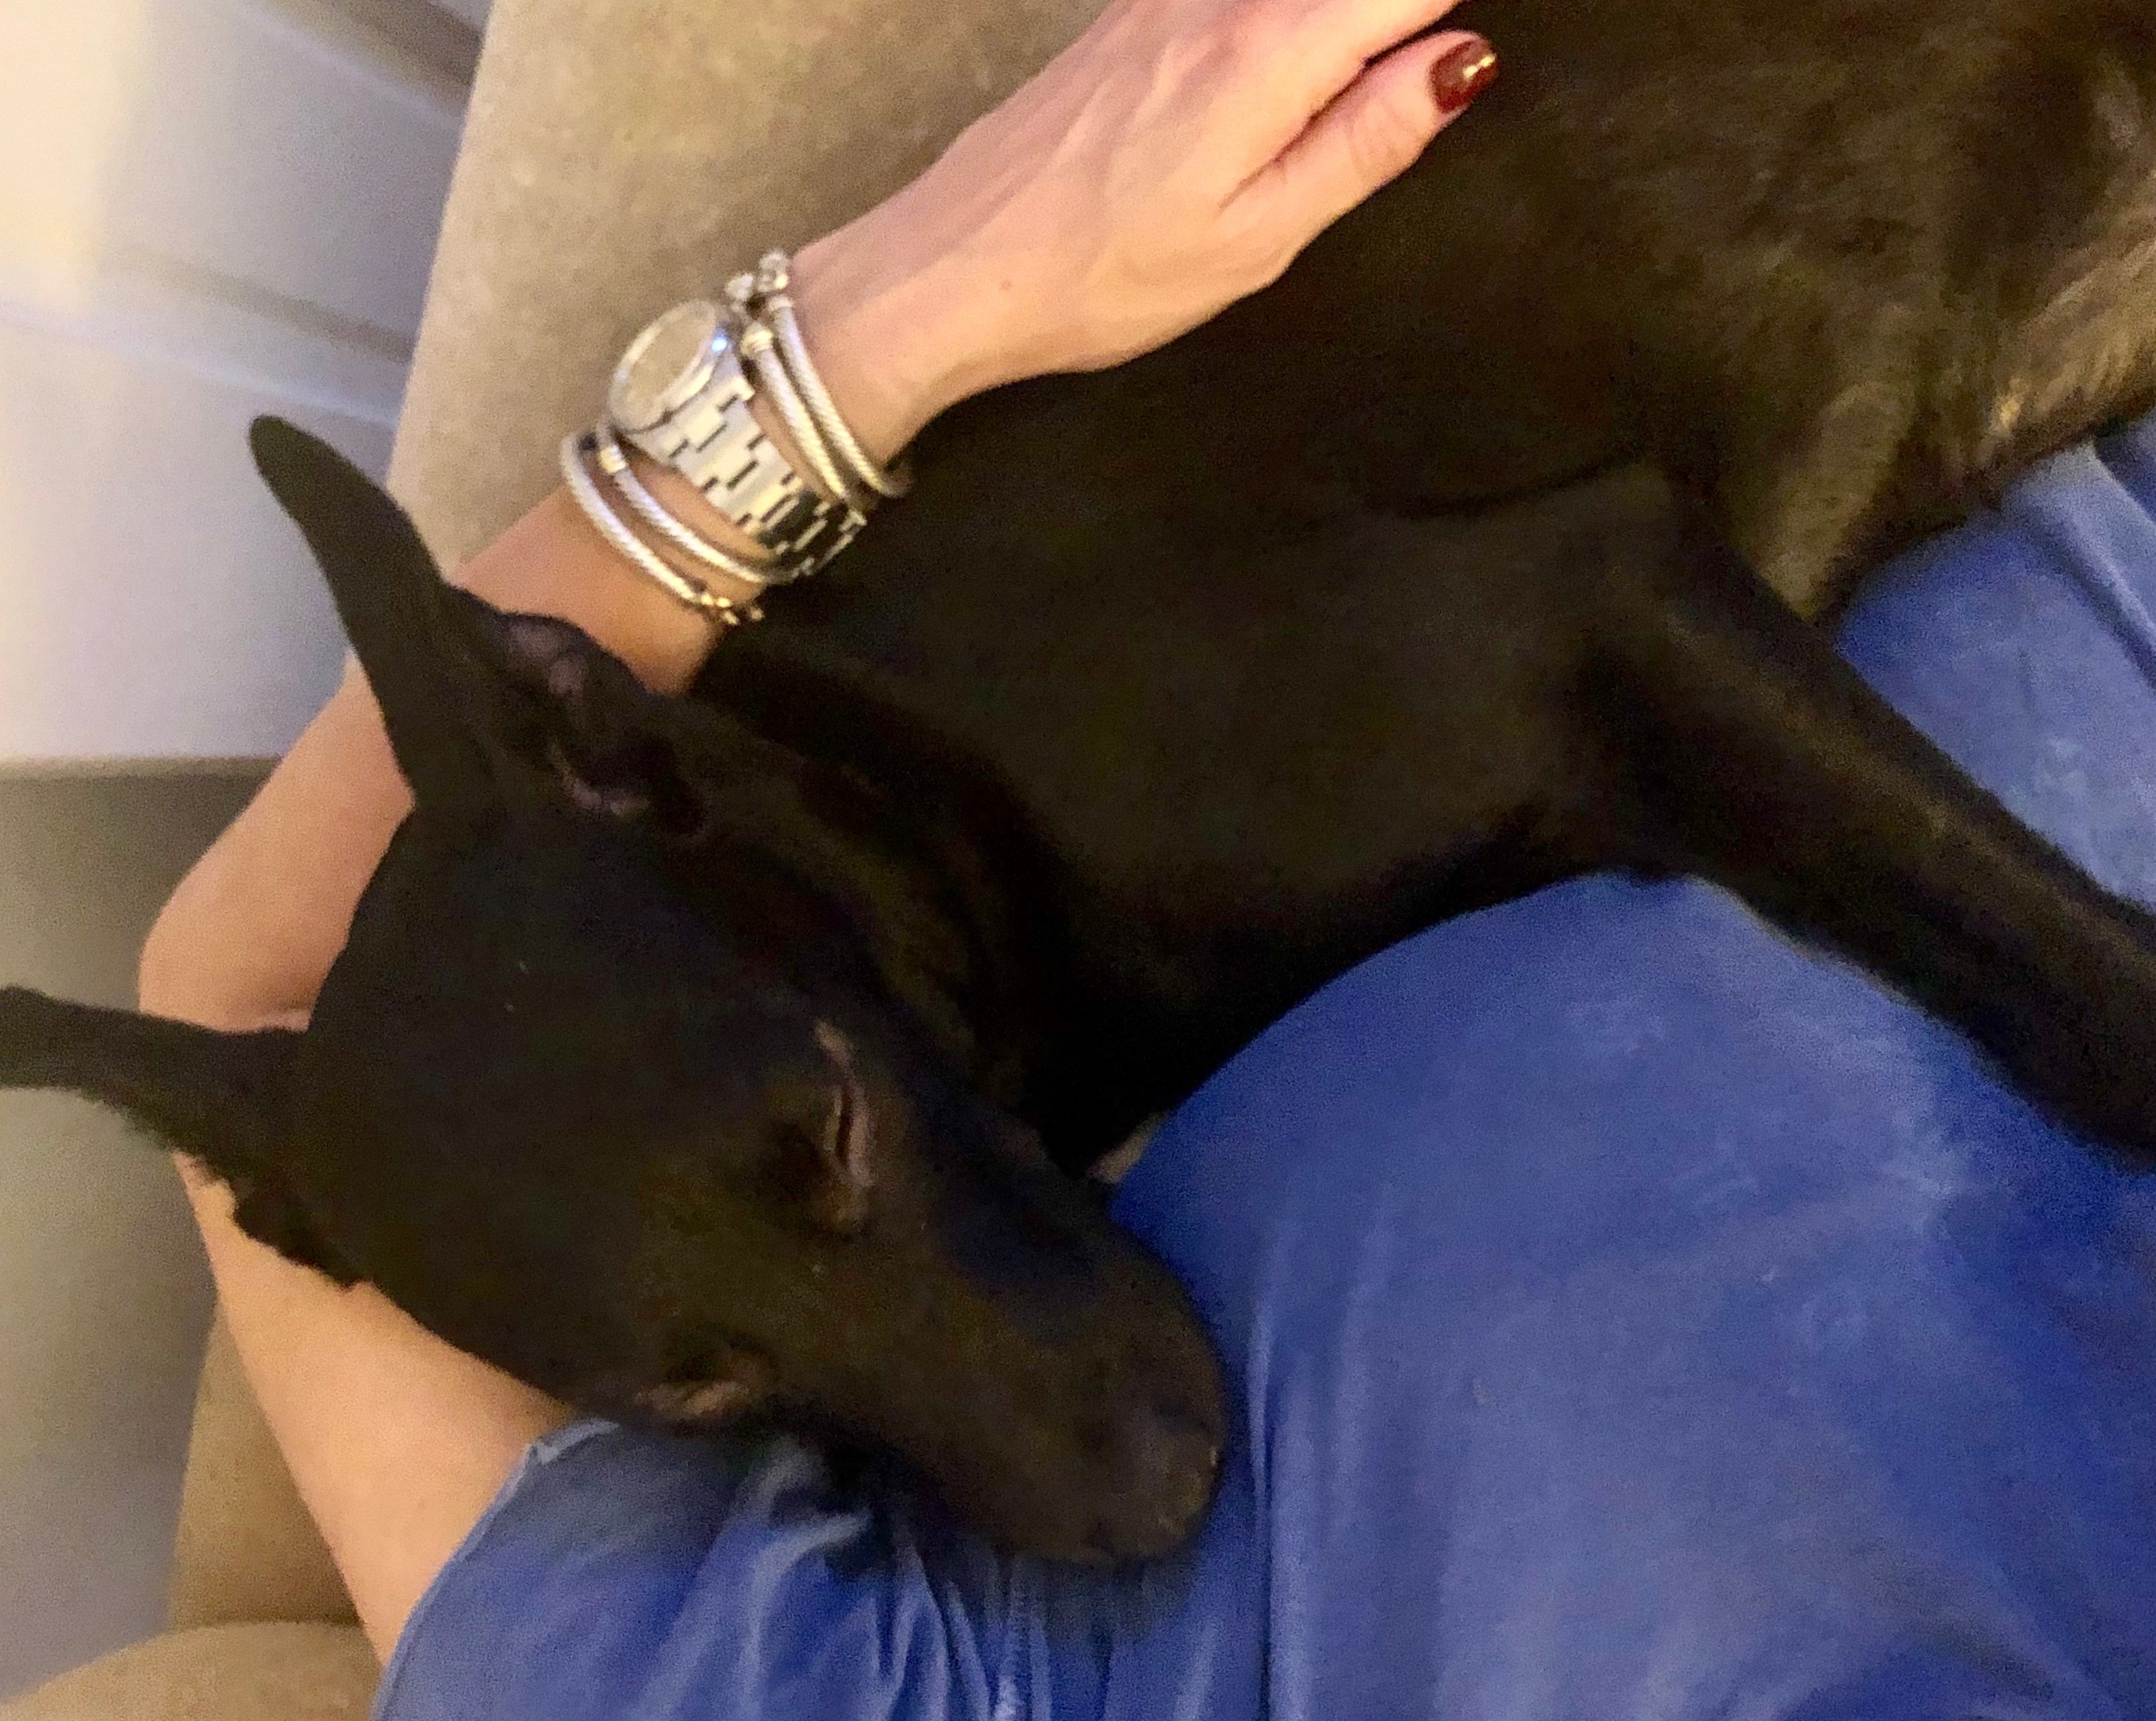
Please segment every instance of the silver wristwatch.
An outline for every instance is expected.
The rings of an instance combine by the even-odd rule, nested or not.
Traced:
[[[745,372],[727,315],[712,301],[698,300],[678,305],[654,321],[628,347],[614,372],[608,396],[608,418],[619,434],[637,449],[687,478],[729,520],[773,552],[774,583],[814,573],[852,540],[864,517],[847,503],[828,500],[811,488],[757,421],[748,405],[756,391]]]

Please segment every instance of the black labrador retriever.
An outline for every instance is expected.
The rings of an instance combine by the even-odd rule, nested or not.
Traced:
[[[248,1230],[339,1278],[367,1278],[451,1340],[585,1406],[690,1428],[762,1412],[905,1458],[1006,1545],[1081,1559],[1137,1557],[1175,1544],[1206,1500],[1226,1419],[1217,1369],[1183,1295],[1074,1176],[1316,985],[1431,920],[1598,866],[1701,873],[1960,1025],[2058,1119],[2135,1159],[2156,1156],[2156,922],[2092,885],[1870,695],[1810,624],[1879,554],[1963,512],[2027,461],[2156,398],[2156,23],[2123,0],[1473,0],[1464,18],[1503,44],[1507,78],[1419,168],[1329,232],[1277,286],[1162,352],[1115,372],[1012,388],[953,413],[921,442],[919,488],[831,570],[723,645],[689,700],[654,698],[573,628],[495,612],[443,584],[406,521],[352,470],[288,428],[258,427],[257,459],[321,559],[417,794],[305,1033],[224,1036],[13,993],[0,1001],[0,1081],[74,1087],[126,1107],[229,1181]]]

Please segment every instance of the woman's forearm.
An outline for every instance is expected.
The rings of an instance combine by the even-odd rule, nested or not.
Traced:
[[[567,1419],[564,1406],[444,1344],[366,1285],[342,1291],[239,1231],[228,1190],[182,1159],[179,1164],[235,1345],[298,1488],[326,1538],[377,1653],[385,1660],[425,1587],[485,1508],[529,1441]],[[300,1024],[344,942],[356,904],[412,803],[366,680],[355,665],[246,810],[192,871],[161,916],[142,957],[138,991],[145,1009],[229,1030]],[[552,614],[576,623],[657,691],[684,690],[714,645],[711,625],[621,559],[558,490],[459,572],[459,583],[501,609]],[[833,268],[805,315],[834,395],[868,448],[886,459],[964,386],[968,357],[901,280],[847,262],[847,244],[839,240],[801,259],[803,285]],[[681,480],[639,460],[639,474],[679,512],[746,557],[758,553]],[[894,362],[880,372],[873,355],[881,347]]]
[[[233,1220],[230,1192],[183,1161],[181,1166],[234,1343],[302,1498],[323,1532],[377,1652],[385,1658],[421,1592],[476,1519],[530,1440],[566,1419],[563,1407],[436,1339],[367,1285],[343,1291],[242,1233]],[[354,669],[242,815],[190,874],[161,917],[144,953],[139,990],[146,1009],[234,1029],[301,1021],[344,940],[354,907],[410,803],[370,691]],[[616,558],[562,495],[551,496],[463,571],[463,583],[497,605],[571,619],[620,655],[651,686],[683,687],[710,649],[709,625]]]

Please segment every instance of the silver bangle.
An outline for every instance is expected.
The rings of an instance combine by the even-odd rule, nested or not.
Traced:
[[[880,466],[868,455],[842,418],[809,354],[791,297],[782,292],[767,296],[762,303],[762,316],[776,337],[781,356],[819,428],[860,485],[880,497],[896,500],[905,496],[912,485],[912,472],[902,456],[888,467]]]
[[[791,260],[783,250],[767,252],[755,271],[736,276],[727,285],[727,295],[739,314],[752,314],[771,329],[785,368],[814,422],[860,490],[891,500],[905,496],[912,485],[911,472],[901,458],[887,469],[873,461],[846,424],[810,356],[789,291]]]
[[[610,423],[602,421],[592,434],[593,453],[598,467],[635,514],[670,543],[698,562],[762,591],[783,578],[783,571],[770,566],[760,567],[726,550],[688,527],[658,501],[635,475]]]
[[[567,435],[559,448],[559,463],[565,484],[581,511],[610,546],[680,602],[715,624],[729,627],[761,619],[761,611],[755,604],[739,605],[670,566],[629,529],[608,504],[585,466],[584,461],[595,443],[590,433]]]

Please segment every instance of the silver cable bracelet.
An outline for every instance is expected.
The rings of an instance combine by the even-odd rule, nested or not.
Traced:
[[[665,540],[698,563],[738,579],[760,592],[783,579],[783,571],[773,566],[759,566],[721,547],[685,524],[659,501],[635,474],[611,424],[603,419],[590,436],[596,464],[634,512]]]
[[[905,496],[912,485],[911,472],[902,458],[886,469],[872,460],[844,420],[809,353],[790,294],[791,259],[783,250],[767,251],[755,270],[738,275],[727,283],[726,295],[739,316],[752,317],[769,328],[784,369],[826,444],[835,451],[859,491],[891,500]]]
[[[776,336],[762,320],[751,320],[736,326],[736,346],[763,393],[771,400],[788,432],[824,488],[855,516],[876,506],[876,496],[862,490],[840,467],[776,349]]]
[[[717,626],[732,627],[762,618],[760,608],[752,603],[741,605],[672,568],[631,531],[607,503],[584,464],[597,444],[592,432],[565,436],[559,450],[559,463],[565,484],[581,511],[611,547],[681,603]]]

